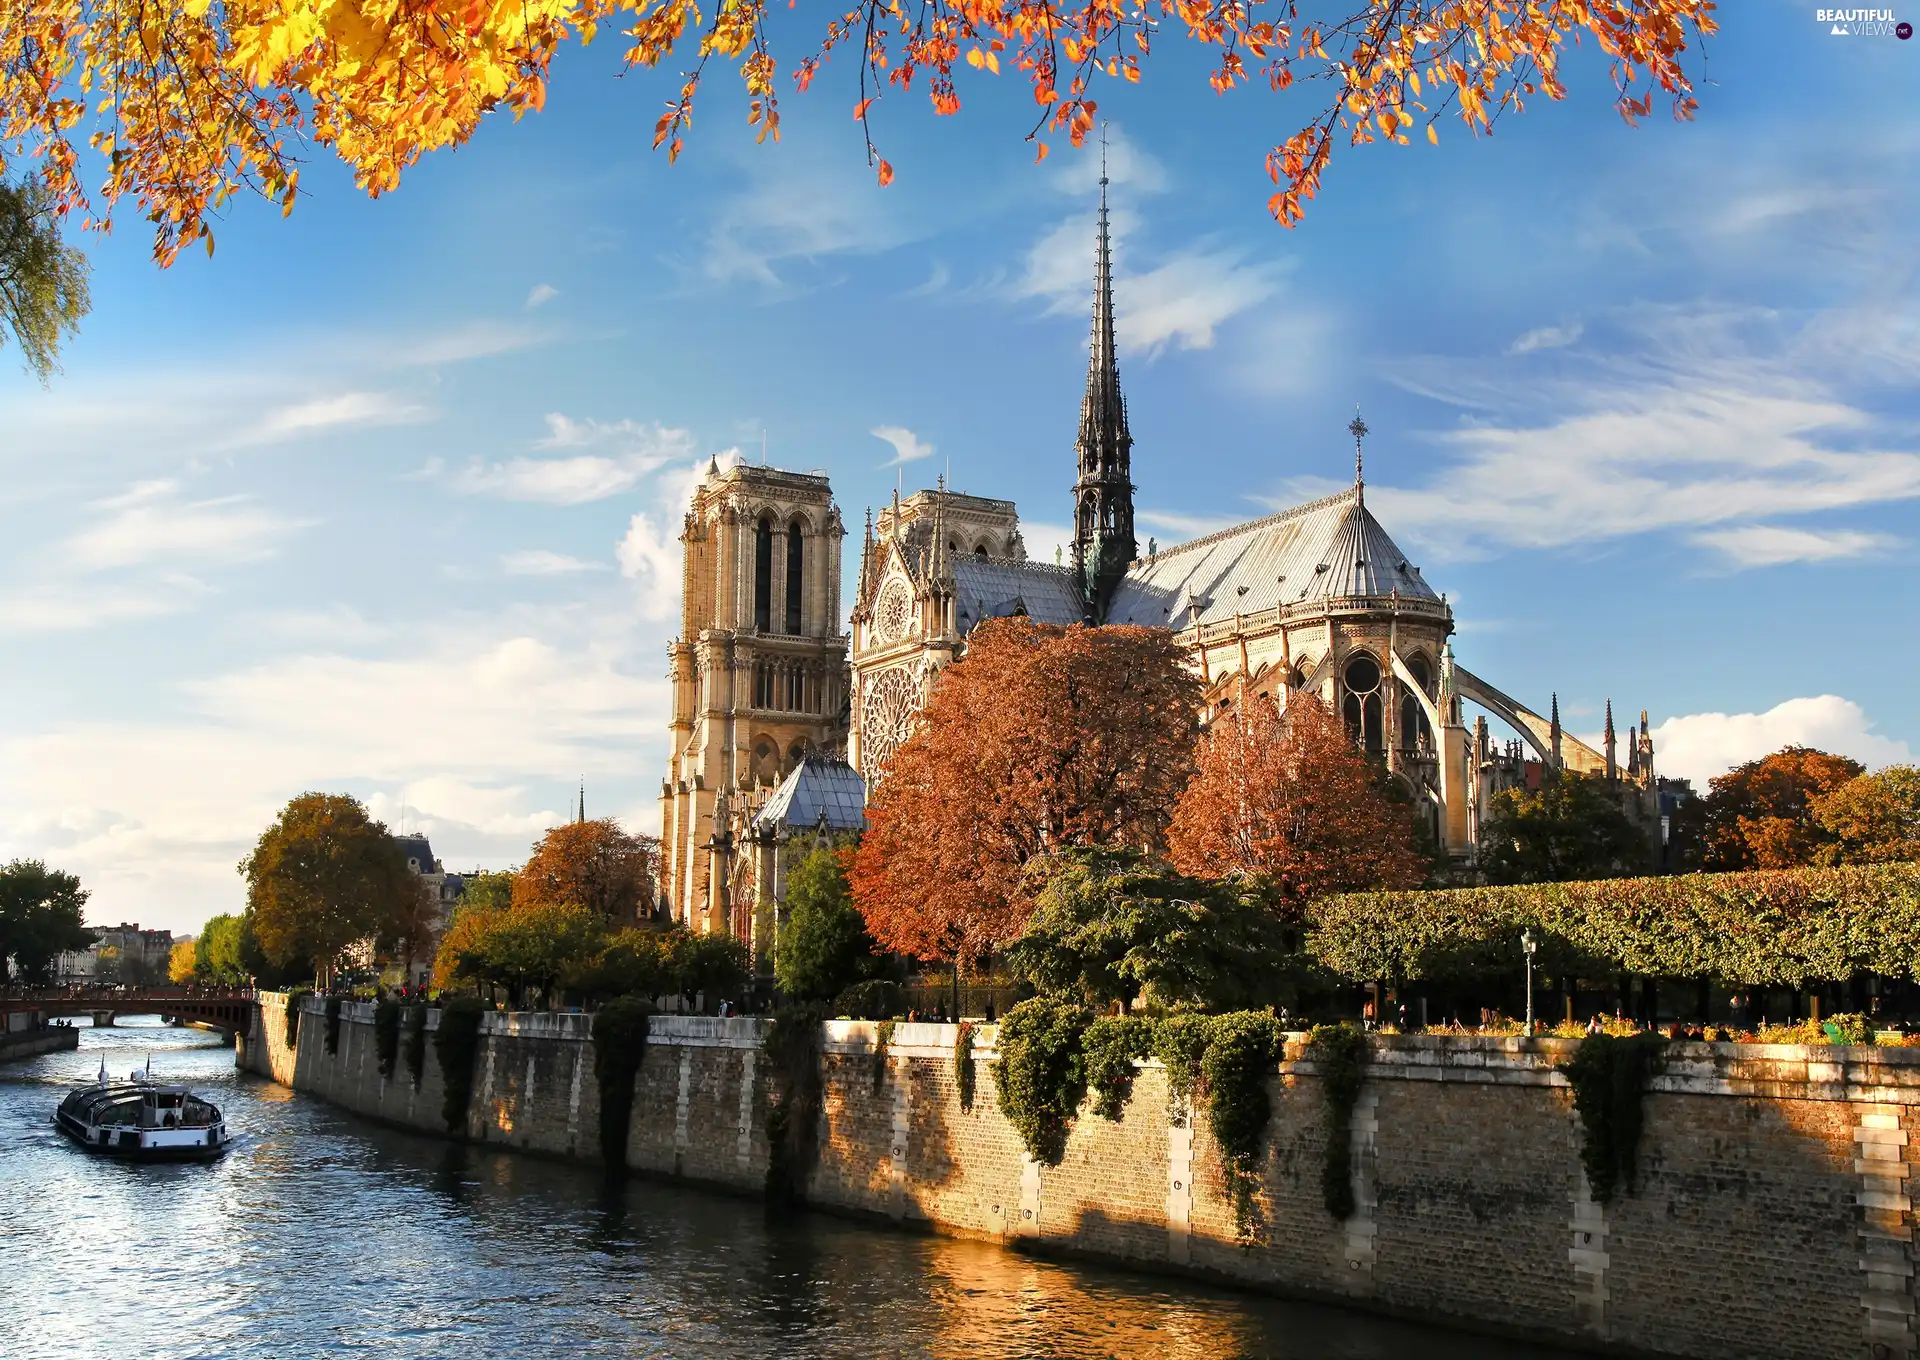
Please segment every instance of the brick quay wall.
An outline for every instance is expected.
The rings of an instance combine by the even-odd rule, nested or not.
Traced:
[[[1226,1280],[1245,1286],[1613,1352],[1709,1357],[1713,1359],[1915,1356],[1910,1131],[1920,1125],[1920,1050],[1676,1043],[1646,1098],[1637,1188],[1602,1206],[1589,1196],[1570,1090],[1553,1066],[1571,1055],[1575,1041],[1412,1036],[1379,1040],[1350,1130],[1356,1214],[1342,1223],[1324,1209],[1321,1186],[1327,1123],[1320,1080],[1297,1035],[1270,1085],[1274,1108],[1254,1193],[1251,1239],[1240,1237],[1203,1107],[1183,1117],[1157,1064],[1144,1064],[1123,1119],[1109,1123],[1083,1108],[1059,1168],[1034,1165],[996,1106],[993,1026],[975,1029],[976,1099],[961,1108],[951,1025],[897,1024],[876,1072],[877,1024],[837,1021],[825,1026],[818,1156],[803,1184],[810,1205],[905,1226],[997,1240],[1025,1249]],[[766,1179],[768,1074],[760,1020],[656,1015],[636,1084],[627,1160],[635,1170],[757,1195]],[[463,1136],[472,1141],[597,1162],[599,1103],[587,1015],[501,1014],[485,1016]],[[358,1113],[443,1136],[441,1073],[430,1041],[417,1091],[402,1054],[390,1079],[379,1075],[371,1004],[344,1005],[335,1052],[326,1052],[324,1002],[307,998],[294,1052],[285,1043],[285,998],[267,995],[237,1049],[240,1066]]]

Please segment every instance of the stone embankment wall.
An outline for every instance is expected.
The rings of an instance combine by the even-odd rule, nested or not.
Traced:
[[[896,1025],[876,1079],[877,1025],[837,1021],[827,1025],[818,1158],[805,1183],[807,1201],[821,1207],[1069,1255],[1088,1256],[1610,1350],[1710,1357],[1890,1357],[1915,1355],[1909,1131],[1920,1124],[1920,1050],[1678,1044],[1646,1099],[1638,1187],[1605,1206],[1591,1200],[1579,1160],[1580,1126],[1556,1063],[1571,1055],[1573,1041],[1410,1037],[1381,1042],[1350,1129],[1357,1213],[1340,1223],[1322,1207],[1325,1107],[1315,1068],[1295,1041],[1272,1084],[1273,1108],[1248,1237],[1239,1235],[1204,1109],[1182,1116],[1157,1065],[1145,1065],[1123,1119],[1113,1124],[1083,1110],[1059,1168],[1035,1166],[996,1107],[992,1026],[975,1031],[976,1099],[963,1110],[955,1077],[953,1025]],[[659,1016],[637,1079],[628,1157],[633,1168],[757,1193],[766,1175],[767,1074],[757,1020]],[[497,1015],[485,1019],[465,1137],[584,1160],[598,1159],[598,1099],[587,1016]],[[242,1065],[370,1116],[445,1133],[433,1045],[417,1092],[401,1059],[391,1080],[377,1072],[371,1006],[345,1006],[336,1053],[325,1053],[323,1004],[308,1000],[295,1055],[284,1044],[284,1002],[269,996],[241,1050]]]
[[[55,1051],[78,1049],[79,1043],[79,1031],[77,1027],[55,1025],[49,1026],[12,1028],[0,1031],[0,1061],[10,1061]],[[15,1011],[14,1015],[27,1014]]]

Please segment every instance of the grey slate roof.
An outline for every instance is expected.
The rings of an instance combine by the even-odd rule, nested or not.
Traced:
[[[1424,581],[1353,490],[1348,491],[1159,552],[1154,558],[1136,562],[1117,592],[1108,622],[1169,626],[1177,630],[1273,608],[1331,599],[1358,597],[1386,598],[1397,590],[1401,598],[1439,603],[1441,597]]]
[[[403,859],[417,861],[419,873],[433,873],[435,861],[427,836],[422,835],[398,835],[393,838],[401,852]]]
[[[752,823],[752,831],[757,835],[775,835],[818,828],[823,816],[828,831],[864,831],[865,782],[860,773],[845,761],[821,755],[807,755],[776,789]]]
[[[969,554],[955,554],[950,560],[955,589],[957,626],[964,636],[986,618],[1009,617],[1023,611],[1037,622],[1066,625],[1082,621],[1083,613],[1072,568],[1037,562],[992,558]]]

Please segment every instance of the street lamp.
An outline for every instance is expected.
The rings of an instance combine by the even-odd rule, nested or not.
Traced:
[[[1526,1034],[1531,1038],[1534,1032],[1533,991],[1532,975],[1533,961],[1538,945],[1529,928],[1522,931],[1521,944],[1526,957]]]

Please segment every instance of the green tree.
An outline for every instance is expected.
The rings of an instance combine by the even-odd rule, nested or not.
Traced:
[[[1035,906],[1022,937],[1007,951],[1012,966],[1042,991],[1096,1004],[1129,1006],[1143,993],[1154,1003],[1218,1009],[1265,1004],[1280,999],[1291,974],[1285,926],[1245,880],[1212,882],[1181,875],[1131,849],[1070,849],[1032,862],[1027,875]]]
[[[246,931],[244,918],[238,915],[222,914],[209,918],[202,928],[195,955],[195,975],[202,982],[230,985],[243,981],[250,971],[245,967],[242,954]]]
[[[690,1003],[704,996],[705,1004],[710,1005],[720,999],[737,997],[751,976],[751,961],[746,945],[733,937],[721,935],[698,935],[681,930],[671,933],[670,958],[677,990]]]
[[[1910,765],[1893,765],[1873,774],[1860,775],[1828,793],[1813,797],[1813,819],[1833,840],[1816,852],[1816,861],[1825,864],[1853,864],[1920,860],[1920,768]]]
[[[248,881],[250,914],[262,948],[269,959],[282,966],[307,962],[322,982],[329,980],[340,954],[352,943],[386,933],[415,903],[417,886],[400,850],[385,825],[369,817],[363,805],[351,796],[309,792],[292,799],[238,868]]]
[[[873,958],[873,943],[852,897],[839,852],[823,845],[813,850],[787,874],[788,919],[779,936],[775,962],[775,977],[786,996],[797,1001],[828,1001],[864,975]]]
[[[237,951],[241,978],[251,978],[256,985],[269,989],[284,988],[313,979],[313,970],[310,961],[298,958],[285,962],[278,962],[268,956],[260,940],[253,911],[250,907],[241,914]]]
[[[626,996],[649,999],[679,991],[671,959],[672,933],[660,930],[630,927],[613,935],[599,954],[563,979],[567,986],[595,999],[608,999]]]
[[[62,952],[87,949],[96,937],[83,926],[83,910],[89,895],[74,875],[47,868],[40,860],[14,860],[0,868],[0,981],[9,978],[9,967],[23,980],[36,983],[51,981],[55,963]]]
[[[504,910],[512,905],[515,874],[511,871],[501,872],[483,872],[465,877],[459,903],[460,907],[474,906]]]
[[[1481,839],[1477,863],[1489,882],[1500,884],[1571,881],[1628,876],[1645,872],[1649,855],[1648,840],[1628,817],[1605,780],[1565,773],[1545,781],[1538,790],[1506,789],[1493,798]]]
[[[0,180],[0,344],[9,332],[18,344],[26,367],[44,383],[58,368],[58,354],[63,338],[77,332],[79,321],[90,308],[88,266],[83,253],[64,244],[59,231],[59,215],[50,193],[36,180],[17,185]]]
[[[491,915],[485,928],[461,951],[455,973],[508,986],[516,1008],[528,999],[529,989],[536,990],[550,1007],[556,999],[559,980],[591,963],[607,946],[607,931],[601,916],[580,905],[539,903]]]

